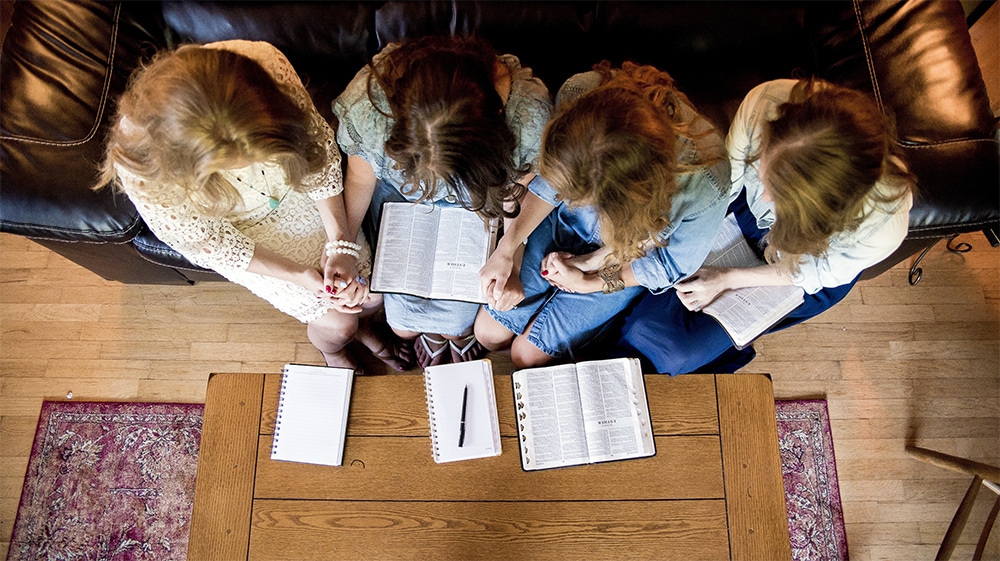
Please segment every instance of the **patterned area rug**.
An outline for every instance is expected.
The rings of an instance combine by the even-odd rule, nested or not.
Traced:
[[[182,561],[186,559],[203,411],[202,404],[47,402],[43,403],[8,553],[8,560]]]
[[[192,508],[203,408],[201,404],[44,402],[8,553],[8,561],[100,559],[106,561],[185,560],[187,551],[188,527]],[[777,422],[793,554],[795,561],[848,560],[832,440],[825,400],[776,401]]]
[[[776,401],[777,424],[793,557],[797,561],[839,561],[848,559],[847,544],[826,400]]]

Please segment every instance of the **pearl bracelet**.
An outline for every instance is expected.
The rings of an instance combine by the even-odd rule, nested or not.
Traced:
[[[356,259],[360,259],[360,252],[352,248],[346,247],[333,247],[326,249],[326,254],[329,258],[336,254],[340,254],[351,255]]]
[[[351,249],[357,252],[360,252],[362,248],[360,244],[344,240],[335,240],[335,241],[326,242],[325,249],[330,256],[331,251],[336,248],[344,248]]]

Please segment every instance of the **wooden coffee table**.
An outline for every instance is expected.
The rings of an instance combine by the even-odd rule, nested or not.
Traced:
[[[771,381],[767,376],[747,374],[666,376],[645,376],[657,451],[655,457],[526,473],[520,468],[510,376],[495,376],[503,451],[500,456],[438,465],[432,459],[422,375],[357,377],[354,386],[342,468],[274,461],[269,458],[280,378],[278,374],[215,374],[209,379],[188,556],[190,560],[469,559],[791,559]]]

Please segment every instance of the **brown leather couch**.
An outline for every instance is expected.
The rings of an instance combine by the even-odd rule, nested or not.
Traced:
[[[724,131],[742,98],[755,84],[774,78],[815,75],[868,92],[895,117],[901,140],[920,185],[907,239],[896,253],[866,273],[871,277],[942,239],[981,229],[995,242],[1000,223],[997,129],[959,3],[920,0],[805,2],[490,2],[484,1],[294,2],[99,2],[91,0],[16,1],[0,61],[0,230],[28,237],[106,278],[129,283],[188,283],[222,278],[194,266],[153,236],[127,198],[90,189],[115,102],[133,69],[154,51],[186,42],[208,42],[235,38],[270,41],[288,55],[327,118],[331,101],[361,66],[390,41],[428,34],[476,34],[492,41],[499,51],[516,54],[555,92],[565,78],[603,59],[653,64],[671,73],[695,104]]]

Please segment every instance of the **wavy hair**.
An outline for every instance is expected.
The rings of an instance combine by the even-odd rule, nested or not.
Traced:
[[[222,216],[243,202],[238,191],[223,178],[219,171],[245,166],[252,162],[277,162],[284,170],[288,181],[295,189],[302,189],[302,178],[323,169],[327,156],[319,131],[310,126],[308,115],[295,103],[257,62],[244,56],[220,49],[185,46],[175,50],[160,53],[133,75],[128,88],[118,103],[116,123],[109,135],[98,188],[110,182],[120,188],[116,165],[144,179],[143,195],[156,203],[171,205],[186,203],[208,216]]]
[[[494,85],[498,77],[498,60],[496,52],[484,40],[468,37],[445,37],[431,36],[405,42],[374,63],[369,78],[369,97],[372,98],[372,81],[377,82],[386,95],[393,121],[385,149],[406,179],[401,191],[407,194],[417,193],[421,202],[435,197],[439,183],[443,184],[463,206],[485,217],[516,216],[519,210],[519,201],[527,189],[517,180],[530,171],[530,165],[517,166],[513,158],[518,141],[507,124],[503,102]]]
[[[600,219],[603,242],[613,250],[607,260],[623,263],[642,257],[649,242],[659,245],[667,245],[658,234],[668,226],[672,199],[678,191],[676,176],[692,167],[677,161],[678,138],[688,134],[689,123],[682,121],[680,106],[689,102],[677,89],[670,75],[653,67],[626,62],[619,70],[613,70],[609,62],[605,61],[593,67],[603,76],[601,85],[579,97],[568,106],[560,109],[548,125],[543,137],[540,171],[566,203],[574,206],[589,205],[595,207]]]
[[[860,92],[817,79],[801,80],[793,87],[789,100],[779,106],[777,118],[764,124],[761,145],[757,152],[762,180],[775,206],[775,221],[766,236],[765,256],[769,262],[779,264],[791,272],[796,272],[802,257],[808,255],[820,257],[826,254],[831,237],[839,233],[856,229],[863,222],[868,204],[890,204],[902,198],[913,189],[913,177],[908,171],[894,137],[891,121],[870,98]]]

